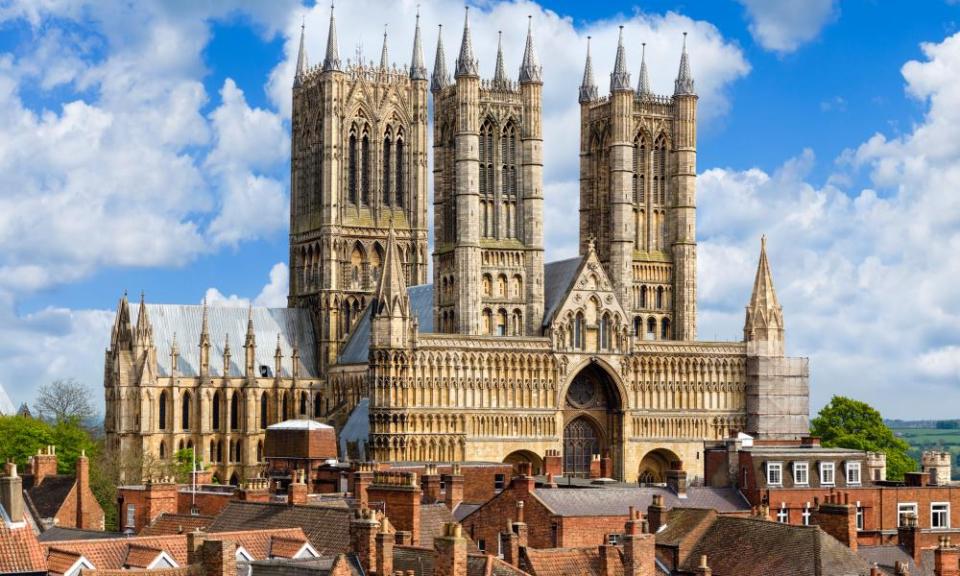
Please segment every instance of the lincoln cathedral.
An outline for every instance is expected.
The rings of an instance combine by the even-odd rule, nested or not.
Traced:
[[[500,50],[495,62],[481,63],[475,58],[468,13],[455,60],[449,61],[440,35],[431,74],[424,63],[419,16],[409,66],[390,65],[386,34],[378,63],[340,59],[335,17],[331,12],[324,59],[311,66],[301,37],[293,88],[288,308],[233,308],[120,301],[105,362],[106,429],[109,441],[126,457],[161,463],[188,447],[224,481],[234,483],[259,474],[266,426],[288,419],[315,419],[337,427],[343,458],[401,462],[527,462],[541,470],[544,456],[561,456],[565,475],[586,475],[594,458],[603,458],[617,480],[661,483],[670,468],[682,466],[693,479],[703,475],[704,447],[742,431],[759,439],[795,439],[808,432],[808,360],[785,357],[783,318],[763,243],[741,341],[702,341],[696,339],[696,167],[698,98],[686,45],[678,38],[679,67],[672,96],[652,92],[644,59],[634,85],[621,32],[607,94],[601,95],[593,73],[589,43],[578,99],[580,106],[579,256],[545,263],[542,106],[543,75],[530,22],[519,72],[507,71]],[[428,202],[432,202],[432,249],[429,243]]]

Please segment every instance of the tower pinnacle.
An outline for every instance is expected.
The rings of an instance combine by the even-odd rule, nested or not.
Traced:
[[[626,63],[625,48],[623,44],[623,26],[620,26],[619,38],[614,69],[610,76],[610,92],[627,91],[632,90],[630,76]]]
[[[455,77],[472,76],[479,76],[478,69],[478,62],[474,55],[469,24],[469,7],[466,7],[464,28],[459,56],[457,60],[456,72]]]
[[[691,72],[688,55],[686,47],[686,41],[687,33],[684,31],[683,47],[678,75],[675,81],[675,91],[674,95],[695,95],[695,83]]]
[[[784,350],[784,324],[782,310],[777,298],[766,250],[766,238],[764,235],[761,239],[761,250],[751,298],[746,310],[746,315],[744,329],[744,339],[748,344],[748,354],[752,350],[754,355],[782,355]]]
[[[296,69],[294,80],[294,87],[299,87],[302,83],[303,78],[306,74],[308,67],[308,59],[305,47],[305,19],[301,26],[301,31]]]
[[[427,80],[427,72],[424,63],[422,46],[421,41],[420,22],[419,7],[418,9],[416,19],[414,42],[409,74],[411,79],[416,80]]]
[[[508,81],[505,74],[502,47],[502,32],[498,30],[498,46],[495,70],[493,81],[494,86],[500,88],[504,88],[508,86]]]
[[[341,67],[338,48],[338,42],[336,28],[336,24],[334,12],[334,5],[331,3],[331,8],[328,38],[325,57],[323,64],[323,71],[339,71]]]
[[[638,89],[638,96],[644,96],[651,95],[652,93],[649,80],[647,66],[645,60],[645,49],[646,43],[642,43],[642,56]]]
[[[404,314],[408,308],[406,304],[407,294],[404,276],[398,252],[395,229],[391,220],[387,241],[384,265],[377,292],[377,302],[375,314],[380,315],[394,316],[398,314]]]
[[[434,69],[432,74],[431,91],[435,93],[440,91],[448,85],[449,79],[445,61],[445,54],[442,39],[442,24],[439,27]]]
[[[381,53],[380,66],[381,70],[385,70],[389,68],[388,45],[388,40],[387,25],[384,25],[383,41]]]
[[[583,77],[579,92],[579,103],[584,103],[596,100],[598,99],[598,88],[594,79],[591,54],[590,47],[591,37],[587,36],[587,52]]]
[[[519,78],[520,83],[542,83],[542,68],[538,65],[538,60],[534,46],[532,32],[532,16],[528,16],[528,31]]]

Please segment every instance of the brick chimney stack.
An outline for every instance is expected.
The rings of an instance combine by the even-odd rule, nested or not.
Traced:
[[[697,576],[712,576],[712,571],[708,564],[708,560],[706,555],[700,555],[700,562],[695,572]]]
[[[448,509],[453,512],[463,499],[464,483],[464,478],[461,473],[460,465],[455,463],[451,467],[451,473],[443,476],[443,480],[445,487],[445,496],[444,500]]]
[[[669,488],[680,498],[686,498],[687,480],[687,476],[686,472],[682,467],[682,462],[676,461],[671,463],[671,468],[666,473],[666,482]]]
[[[435,464],[427,464],[421,479],[421,483],[423,494],[423,504],[429,504],[435,503],[441,501],[441,477],[438,472]]]
[[[385,517],[381,522],[380,529],[377,533],[375,538],[376,542],[376,574],[383,576],[390,576],[393,572],[393,554],[396,537],[387,531],[387,521]]]
[[[856,553],[858,548],[856,518],[856,507],[848,503],[848,499],[845,494],[842,502],[840,494],[835,493],[828,495],[827,501],[821,503],[813,512],[813,523],[820,526],[823,531],[832,536]]]
[[[563,470],[563,466],[562,457],[558,449],[547,449],[544,458],[544,474],[552,474],[556,477],[562,476]]]
[[[630,507],[628,520],[625,524],[625,531],[623,553],[623,564],[624,576],[656,576],[655,553],[655,536],[651,534],[648,523],[642,519],[640,512]]]
[[[941,536],[939,540],[939,544],[934,553],[934,572],[935,576],[960,576],[960,548],[953,546],[949,536]]]
[[[915,514],[906,514],[904,525],[898,528],[898,544],[904,548],[914,561],[914,563],[919,565],[921,556],[921,532],[917,522],[917,518]]]
[[[467,542],[462,533],[462,526],[457,523],[448,523],[444,525],[443,534],[435,539],[434,544],[437,554],[434,571],[434,576],[467,576]]]
[[[58,465],[55,446],[49,445],[44,449],[39,449],[36,455],[32,457],[30,461],[31,473],[34,477],[34,486],[40,485],[45,477],[57,475],[57,465]]]
[[[618,576],[617,563],[619,552],[615,546],[604,543],[599,546],[600,572],[600,576]]]
[[[307,504],[308,500],[309,489],[305,482],[305,472],[302,470],[294,471],[293,481],[288,488],[288,504],[292,506],[299,505],[303,505]]]
[[[411,532],[412,545],[420,545],[420,514],[422,491],[420,487],[416,473],[410,472],[384,471],[375,471],[373,475],[373,481],[367,490],[369,502],[384,502],[385,510],[389,511],[391,524],[398,530],[405,530]]]
[[[649,526],[650,532],[655,534],[667,521],[667,510],[664,504],[663,494],[653,494],[651,503],[648,507],[647,514],[647,519]]]
[[[514,524],[509,520],[507,520],[505,531],[500,533],[501,545],[501,549],[504,561],[515,567],[519,566],[520,547],[518,535],[514,531]]]
[[[22,479],[17,473],[17,469],[15,464],[11,462],[7,462],[5,466],[5,473],[3,477],[0,477],[0,503],[3,507],[12,522],[20,522],[24,520],[24,508]]]
[[[362,567],[365,574],[373,572],[380,574],[377,570],[378,535],[381,525],[375,510],[365,509],[356,509],[354,517],[350,522],[349,530],[351,547]]]
[[[198,529],[192,532],[187,533],[186,541],[187,551],[187,562],[192,565],[201,563],[202,559],[202,548],[206,538],[206,534]]]
[[[91,517],[93,510],[90,509],[93,504],[91,501],[92,493],[90,489],[89,476],[89,461],[83,449],[76,462],[76,493],[77,497],[76,520],[76,527],[82,529],[102,529],[102,525],[94,525],[94,518]]]
[[[362,463],[357,463],[353,476],[353,496],[359,508],[365,508],[369,506],[369,500],[367,490],[370,485],[373,481],[373,464],[364,462]]]
[[[237,574],[236,555],[236,546],[235,542],[227,540],[205,540],[200,550],[201,554],[201,562],[202,574],[205,576],[233,576]]]

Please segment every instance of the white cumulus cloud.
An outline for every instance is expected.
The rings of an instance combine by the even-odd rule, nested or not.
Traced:
[[[805,0],[801,2],[777,0],[738,0],[746,9],[750,21],[749,29],[753,37],[764,49],[784,54],[796,51],[800,46],[817,38],[823,28],[838,18],[839,8],[838,0]]]

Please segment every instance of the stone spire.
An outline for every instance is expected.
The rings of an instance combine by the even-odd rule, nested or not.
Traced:
[[[255,338],[254,325],[252,315],[252,302],[248,307],[248,317],[246,335],[245,345],[255,344]]]
[[[383,268],[377,293],[377,303],[374,315],[385,315],[389,316],[404,315],[408,309],[406,288],[403,270],[399,255],[399,250],[396,244],[396,235],[392,220],[391,222],[387,242]]]
[[[229,332],[225,333],[225,340],[223,354],[223,376],[229,376],[231,371],[231,361],[232,353],[230,345]]]
[[[639,82],[637,92],[639,96],[647,96],[652,94],[652,92],[648,75],[648,71],[645,59],[645,49],[646,43],[642,43],[642,56]]]
[[[412,57],[411,58],[411,64],[409,74],[411,79],[416,80],[427,80],[427,72],[424,63],[421,39],[420,22],[419,7],[418,9],[416,19],[415,32]]]
[[[437,47],[435,59],[435,64],[432,76],[431,87],[431,91],[435,93],[440,91],[450,83],[445,61],[445,54],[442,39],[442,25],[439,26]]]
[[[387,25],[385,25],[384,28],[382,49],[381,52],[380,67],[383,71],[389,68],[388,45],[388,40]]]
[[[502,32],[498,31],[498,49],[496,59],[496,64],[493,82],[494,86],[500,88],[506,88],[509,84],[505,72],[503,59],[502,44]]]
[[[591,37],[588,36],[587,52],[583,77],[582,83],[580,87],[579,101],[581,104],[596,100],[598,99],[598,88],[594,79],[590,46]]]
[[[274,358],[275,359],[274,376],[279,377],[282,373],[282,360],[283,356],[281,342],[281,337],[280,333],[277,333],[277,337]]]
[[[116,349],[119,343],[129,344],[133,337],[133,332],[131,325],[128,297],[125,290],[123,295],[119,301],[114,325],[111,338],[111,348]]]
[[[674,95],[691,95],[695,94],[695,86],[693,77],[690,68],[689,59],[686,47],[686,41],[687,33],[684,32],[683,47],[678,75],[675,81],[675,91]]]
[[[204,297],[202,305],[202,318],[200,338],[200,346],[210,346],[209,328],[208,307],[206,296]]]
[[[250,378],[256,378],[255,353],[256,343],[252,313],[252,303],[248,309],[248,318],[246,336],[244,345],[245,353],[245,375]]]
[[[335,17],[333,4],[331,4],[331,11],[327,44],[325,57],[323,63],[323,71],[341,70],[341,64],[339,56]]]
[[[466,8],[463,36],[459,56],[457,61],[455,77],[472,76],[479,76],[478,69],[478,62],[474,55],[469,24],[469,7]]]
[[[305,20],[301,26],[301,31],[294,83],[293,85],[295,88],[300,86],[308,68],[308,59],[305,47]]]
[[[528,32],[522,62],[520,69],[519,80],[521,84],[526,83],[542,83],[542,69],[538,62],[538,60],[534,46],[532,31],[532,16],[528,16]]]
[[[782,310],[777,298],[766,250],[766,236],[761,238],[761,252],[750,302],[746,309],[746,314],[744,330],[744,339],[748,344],[748,355],[783,355],[784,324]]]
[[[145,346],[151,344],[153,336],[152,327],[145,303],[145,297],[143,292],[141,291],[137,320],[134,337],[135,341],[139,344]]]
[[[632,90],[630,76],[626,62],[625,48],[623,44],[623,26],[620,26],[619,38],[614,69],[610,76],[610,92],[627,91]]]

